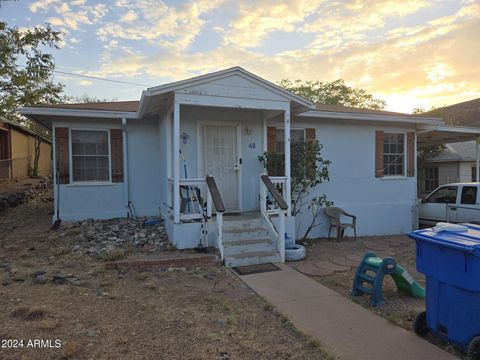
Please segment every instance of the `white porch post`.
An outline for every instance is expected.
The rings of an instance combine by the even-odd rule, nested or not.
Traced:
[[[176,101],[174,101],[173,118],[173,171],[174,185],[173,193],[174,223],[180,223],[180,150],[179,146],[180,138],[180,104]]]
[[[480,137],[477,136],[476,139],[476,182],[480,182],[479,178],[480,162]]]
[[[290,110],[291,109],[287,108],[284,113],[284,142],[285,164],[285,170],[286,184],[285,199],[288,206],[287,212],[287,216],[291,216],[291,155],[290,150],[291,152],[290,141]]]

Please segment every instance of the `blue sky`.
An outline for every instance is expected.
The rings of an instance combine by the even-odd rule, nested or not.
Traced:
[[[253,0],[249,1],[219,0],[168,1],[152,0],[118,0],[104,1],[80,0],[62,1],[58,0],[18,1],[2,0],[0,11],[0,19],[20,28],[43,25],[48,21],[55,29],[64,32],[61,49],[54,52],[58,70],[72,73],[118,80],[152,86],[234,66],[241,66],[275,83],[283,78],[328,81],[343,77],[350,85],[364,88],[387,101],[387,109],[408,112],[415,107],[441,106],[480,97],[480,41],[480,2],[469,0],[374,0],[370,1],[352,0],[335,1],[319,0],[286,1],[278,0]],[[67,85],[65,93],[73,95],[87,94],[103,98],[116,98],[120,100],[139,99],[143,87],[55,74],[56,79]]]

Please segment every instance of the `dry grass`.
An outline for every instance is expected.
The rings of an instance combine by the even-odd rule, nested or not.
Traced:
[[[58,246],[52,250],[52,254],[55,256],[64,256],[70,254],[71,252],[72,251],[70,246]]]
[[[80,279],[80,284],[73,284],[34,286],[31,281],[15,281],[1,288],[0,304],[3,310],[0,314],[1,338],[34,339],[61,339],[61,349],[29,349],[0,351],[0,360],[32,359],[37,360],[64,359],[146,360],[167,359],[232,359],[289,359],[293,360],[314,359],[333,359],[319,344],[300,333],[285,319],[243,284],[236,275],[223,268],[214,268],[186,271],[117,272],[104,270],[105,263],[85,257],[62,256],[52,257],[52,248],[73,243],[71,238],[58,238],[48,230],[52,224],[48,204],[32,202],[26,206],[19,206],[0,218],[0,248],[5,249],[8,244],[16,244],[19,249],[0,253],[0,261],[12,261],[19,272],[31,274],[40,269],[50,274],[57,272],[72,274]],[[24,266],[27,262],[17,257],[19,250],[35,246],[28,260],[28,272]],[[108,261],[123,259],[127,252],[108,253]],[[24,225],[27,218],[30,226]]]
[[[63,347],[63,353],[61,359],[63,360],[67,360],[74,359],[80,354],[81,348],[79,344],[75,342],[67,342]]]
[[[14,318],[20,319],[24,321],[31,321],[40,320],[45,318],[47,314],[47,311],[41,308],[35,307],[32,308],[28,307],[20,307],[15,309],[15,310],[11,312],[11,317]]]
[[[110,249],[106,251],[102,258],[104,261],[108,262],[121,260],[126,258],[127,254],[127,250],[120,248],[113,248],[115,249]]]

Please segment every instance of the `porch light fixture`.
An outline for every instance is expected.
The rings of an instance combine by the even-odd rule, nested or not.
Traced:
[[[247,135],[251,135],[253,131],[253,128],[249,127],[246,127],[245,130]]]
[[[180,137],[183,141],[183,144],[187,144],[187,142],[190,137],[186,132],[183,132]]]

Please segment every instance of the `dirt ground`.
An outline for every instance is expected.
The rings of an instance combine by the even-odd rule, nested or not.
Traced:
[[[324,359],[332,356],[322,351],[321,345],[297,332],[291,323],[250,290],[229,270],[222,267],[184,271],[119,272],[105,269],[102,261],[71,253],[63,245],[68,239],[51,236],[51,203],[39,199],[4,212],[0,216],[0,319],[1,359]],[[50,281],[42,285],[34,283],[34,272],[72,274],[77,281],[60,285]],[[9,340],[23,340],[23,347],[11,348]],[[51,347],[31,347],[34,339],[40,340]]]
[[[302,263],[309,263],[314,264],[320,261],[327,261],[350,254],[362,257],[368,251],[375,252],[379,257],[389,256],[393,257],[399,265],[403,266],[424,288],[425,284],[425,277],[416,271],[416,242],[403,235],[395,235],[393,236],[361,237],[355,241],[351,238],[346,238],[339,242],[325,238],[307,241],[304,245],[307,249],[307,258],[301,262],[291,263],[291,266],[296,267]],[[312,278],[346,297],[392,322],[410,331],[417,314],[425,310],[425,304],[424,299],[416,298],[398,291],[395,284],[390,276],[384,277],[383,293],[386,303],[375,307],[370,306],[370,295],[355,297],[351,296],[356,267],[352,267],[348,270],[339,272],[324,276],[311,276]],[[462,354],[450,345],[442,342],[429,335],[426,339],[461,358]],[[382,254],[382,250],[376,250],[368,249],[369,244],[389,244],[391,254]]]

